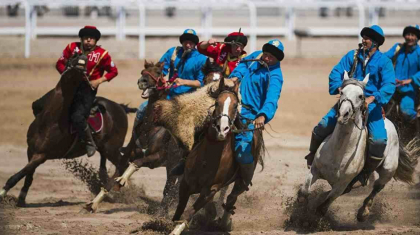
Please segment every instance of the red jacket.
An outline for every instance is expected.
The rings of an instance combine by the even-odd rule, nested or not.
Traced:
[[[89,77],[89,80],[96,80],[102,77],[106,70],[105,78],[109,81],[113,79],[118,73],[117,67],[112,60],[108,52],[99,46],[96,46],[94,50],[90,52],[87,56],[88,59],[87,64],[87,73]],[[62,56],[58,60],[56,64],[56,68],[61,75],[65,70],[67,60],[74,54],[72,53],[77,53],[81,54],[80,45],[82,44],[79,42],[73,42],[68,45],[63,51]]]
[[[223,72],[228,76],[236,67],[239,64],[240,60],[246,56],[246,52],[242,50],[241,56],[231,59],[230,58],[231,47],[230,45],[217,43],[216,45],[209,45],[206,49],[202,49],[200,46],[202,42],[200,42],[197,46],[199,52],[205,55],[214,59],[216,63],[220,65],[224,70]]]

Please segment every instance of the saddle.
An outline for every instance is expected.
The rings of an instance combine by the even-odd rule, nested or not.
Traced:
[[[103,115],[106,111],[105,107],[97,102],[96,98],[90,112],[90,114],[87,120],[87,123],[92,132],[92,134],[96,134],[100,133],[103,128],[104,124],[104,120]],[[72,124],[71,126],[71,134],[75,133],[76,131],[73,126]]]

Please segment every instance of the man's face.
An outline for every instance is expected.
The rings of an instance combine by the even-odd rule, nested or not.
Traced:
[[[85,50],[90,50],[96,46],[96,42],[97,42],[96,38],[95,38],[91,36],[84,36],[82,39],[83,46]]]
[[[265,63],[269,66],[276,64],[279,60],[270,53],[268,52],[263,52],[263,54],[261,58]]]
[[[237,57],[240,56],[244,48],[244,46],[243,45],[239,43],[234,43],[236,44],[232,44],[231,49],[231,53],[233,57]]]
[[[413,45],[417,44],[418,39],[416,35],[412,33],[406,33],[404,37],[407,45],[410,46],[415,46]]]
[[[182,46],[184,50],[184,51],[193,49],[196,46],[194,42],[187,40],[186,40],[182,42]]]
[[[371,48],[372,44],[372,40],[368,37],[364,35],[362,38],[362,44],[364,48],[364,50],[367,50]]]

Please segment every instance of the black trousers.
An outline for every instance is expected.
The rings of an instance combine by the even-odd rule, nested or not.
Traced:
[[[85,140],[86,135],[84,130],[86,129],[87,125],[87,118],[89,117],[90,111],[95,99],[98,90],[92,90],[87,82],[82,82],[77,89],[70,108],[70,119],[73,125],[77,131],[81,139]],[[44,109],[45,103],[49,98],[51,96],[54,88],[47,93],[39,99],[33,102],[32,105],[33,112],[35,116],[40,113]]]
[[[98,90],[92,90],[90,86],[87,82],[82,82],[79,86],[75,94],[70,110],[70,119],[73,125],[77,131],[81,140],[86,140],[86,134],[85,130],[87,127],[87,119],[90,114],[90,110],[94,102]]]

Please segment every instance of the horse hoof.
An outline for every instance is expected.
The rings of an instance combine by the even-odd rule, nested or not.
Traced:
[[[367,209],[361,209],[363,208],[359,209],[359,211],[357,215],[357,218],[358,222],[365,222],[367,219],[369,215],[369,210]]]
[[[17,207],[26,207],[27,206],[25,201],[23,200],[18,200],[18,202],[16,204]]]
[[[92,207],[93,203],[92,202],[87,204],[78,212],[81,214],[94,213],[97,211]]]

